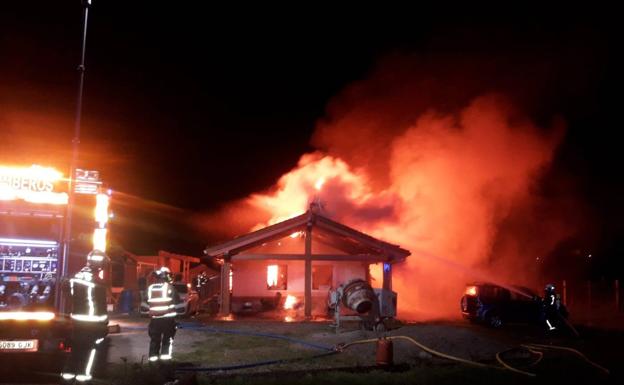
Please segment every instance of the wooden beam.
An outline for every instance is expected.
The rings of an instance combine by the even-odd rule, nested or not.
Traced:
[[[411,254],[409,251],[383,241],[379,240],[359,231],[334,221],[321,215],[317,215],[315,225],[320,229],[325,229],[330,232],[337,234],[373,249],[378,250],[383,253],[388,255],[391,260],[401,261]]]
[[[383,289],[392,290],[392,264],[388,263],[384,263],[382,267],[383,273],[383,286],[382,284]]]
[[[311,318],[312,314],[312,246],[312,224],[308,223],[305,233],[305,277],[304,288],[305,298],[304,302],[305,310],[305,318]]]
[[[368,263],[364,263],[362,264],[365,270],[365,280],[368,284],[372,286],[371,279],[370,268],[370,264]]]
[[[285,221],[253,232],[236,238],[227,242],[211,247],[205,249],[204,254],[209,257],[218,257],[225,254],[234,255],[244,250],[249,249],[264,243],[284,237],[296,231],[303,230],[303,226],[307,223],[309,215],[303,214]]]
[[[221,294],[220,292],[221,299],[221,303],[219,313],[222,316],[228,316],[231,312],[230,289],[230,284],[229,286],[230,279],[231,263],[229,258],[225,258],[221,267]]]
[[[313,261],[359,261],[371,263],[382,262],[388,262],[388,257],[381,255],[372,255],[368,254],[356,255],[326,254],[311,254],[309,258]],[[231,257],[231,261],[276,260],[306,260],[306,254],[238,254]]]

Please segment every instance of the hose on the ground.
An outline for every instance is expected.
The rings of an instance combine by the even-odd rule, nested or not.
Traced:
[[[608,375],[611,374],[609,370],[596,363],[592,361],[581,352],[575,349],[568,347],[555,345],[533,344],[526,344],[521,346],[531,349],[540,349],[542,350],[547,349],[562,350],[571,352],[576,354],[580,357],[585,361],[596,368]]]
[[[527,350],[532,353],[538,356],[537,360],[530,364],[529,366],[534,366],[538,364],[543,358],[544,354],[541,352],[537,350],[533,350],[533,349],[527,347]]]
[[[474,366],[485,368],[493,368],[500,369],[500,367],[490,365],[453,356],[437,351],[426,346],[420,343],[411,337],[407,336],[391,336],[385,338],[390,340],[401,339],[406,340],[414,344],[423,350],[433,355],[447,359],[455,361]],[[353,345],[376,342],[379,340],[376,338],[370,339],[356,341],[341,345],[336,348],[341,351]]]
[[[250,336],[284,340],[293,343],[308,347],[325,351],[326,352],[312,356],[300,357],[289,359],[280,359],[264,361],[254,363],[216,367],[200,367],[178,368],[177,371],[198,372],[204,372],[232,370],[292,362],[323,357],[335,354],[355,345],[377,342],[379,338],[360,340],[338,345],[331,347],[317,344],[281,335],[266,333],[249,332],[238,330],[222,329],[212,328],[201,324],[183,323],[179,323],[178,328],[190,330],[204,330],[216,333]],[[496,369],[505,369],[517,373],[532,377],[536,377],[536,374],[518,369],[511,366],[502,359],[502,355],[505,351],[496,353],[496,358],[502,367],[482,363],[465,359],[440,352],[428,347],[408,336],[390,336],[386,339],[393,340],[406,340],[417,346],[421,349],[435,356],[477,367]],[[550,349],[563,350],[575,353],[588,363],[605,373],[610,374],[609,370],[592,361],[579,351],[568,347],[552,345],[532,344],[525,344],[521,346],[539,357],[529,366],[534,366],[542,360],[544,354],[538,350]],[[130,328],[133,329],[142,329],[140,328]]]
[[[499,363],[505,368],[510,371],[525,375],[532,377],[536,377],[536,374],[518,369],[513,367],[505,362],[502,358],[502,354],[508,351],[514,350],[515,349],[511,349],[506,351],[496,353],[496,358]],[[531,366],[540,361],[543,355],[544,354],[542,354]]]

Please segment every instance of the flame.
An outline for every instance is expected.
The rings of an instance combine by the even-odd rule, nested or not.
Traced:
[[[554,235],[547,240],[535,240],[527,226],[503,226],[505,220],[515,217],[532,225],[541,226],[532,213],[536,199],[532,196],[538,173],[547,167],[561,137],[555,130],[549,135],[526,119],[521,119],[504,98],[488,95],[472,101],[462,109],[445,116],[432,112],[425,113],[398,128],[383,126],[385,110],[374,112],[371,120],[367,114],[325,124],[323,134],[339,132],[336,141],[322,143],[331,153],[316,152],[302,156],[297,166],[282,176],[271,191],[254,194],[242,202],[253,231],[304,213],[323,188],[322,214],[377,238],[403,247],[413,252],[405,263],[397,265],[393,272],[393,290],[399,293],[398,315],[424,317],[459,317],[456,304],[468,281],[482,280],[495,274],[498,279],[528,285],[533,277],[534,256],[529,267],[525,261],[528,249],[547,253],[567,229],[554,224],[554,230],[540,227]],[[374,287],[381,286],[381,265],[371,268]],[[283,308],[291,308],[295,300],[289,296]],[[368,139],[359,134],[373,130]]]
[[[291,295],[287,295],[284,305],[284,309],[286,310],[293,309],[294,307],[298,302],[297,298],[296,297]]]
[[[249,198],[249,202],[254,207],[261,210],[268,211],[272,216],[266,223],[259,223],[251,230],[256,230],[294,217],[303,214],[308,208],[311,201],[320,188],[328,188],[335,183],[339,185],[346,183],[349,187],[349,191],[345,191],[347,198],[356,201],[365,200],[371,197],[371,192],[367,188],[368,184],[362,174],[357,174],[352,171],[346,162],[338,158],[323,155],[319,152],[302,156],[297,168],[281,177],[277,184],[277,190],[268,194],[254,194]]]
[[[268,287],[272,287],[277,286],[278,278],[278,265],[268,265],[267,268],[267,285]]]
[[[322,188],[325,182],[325,178],[324,177],[320,177],[315,184],[315,189],[318,191],[320,191]]]
[[[294,318],[290,316],[285,316],[284,319],[284,321],[290,323],[290,322],[294,322]]]

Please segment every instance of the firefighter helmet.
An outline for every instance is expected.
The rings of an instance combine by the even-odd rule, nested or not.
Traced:
[[[546,285],[544,291],[546,295],[554,295],[556,290],[555,285],[550,283]]]
[[[102,251],[95,249],[90,252],[87,256],[87,265],[94,267],[98,269],[104,269],[104,267],[110,260],[108,256]]]
[[[171,272],[168,268],[163,266],[157,270],[154,271],[153,274],[158,282],[172,282],[172,277]]]

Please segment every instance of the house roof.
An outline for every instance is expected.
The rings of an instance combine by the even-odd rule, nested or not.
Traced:
[[[347,226],[332,220],[310,209],[304,214],[238,237],[220,244],[207,247],[204,252],[207,257],[214,258],[222,258],[235,255],[268,242],[282,238],[299,231],[305,231],[309,225],[315,240],[333,246],[346,252],[350,255],[375,256],[382,260],[390,262],[400,262],[410,255],[409,251],[398,246],[380,240]],[[341,256],[336,256],[335,260],[339,260]]]
[[[157,255],[147,256],[143,256],[133,255],[134,259],[139,263],[148,264],[157,264],[161,263],[160,258],[167,258],[176,259],[183,262],[200,263],[200,258],[184,255],[172,253],[166,251],[160,250]]]

